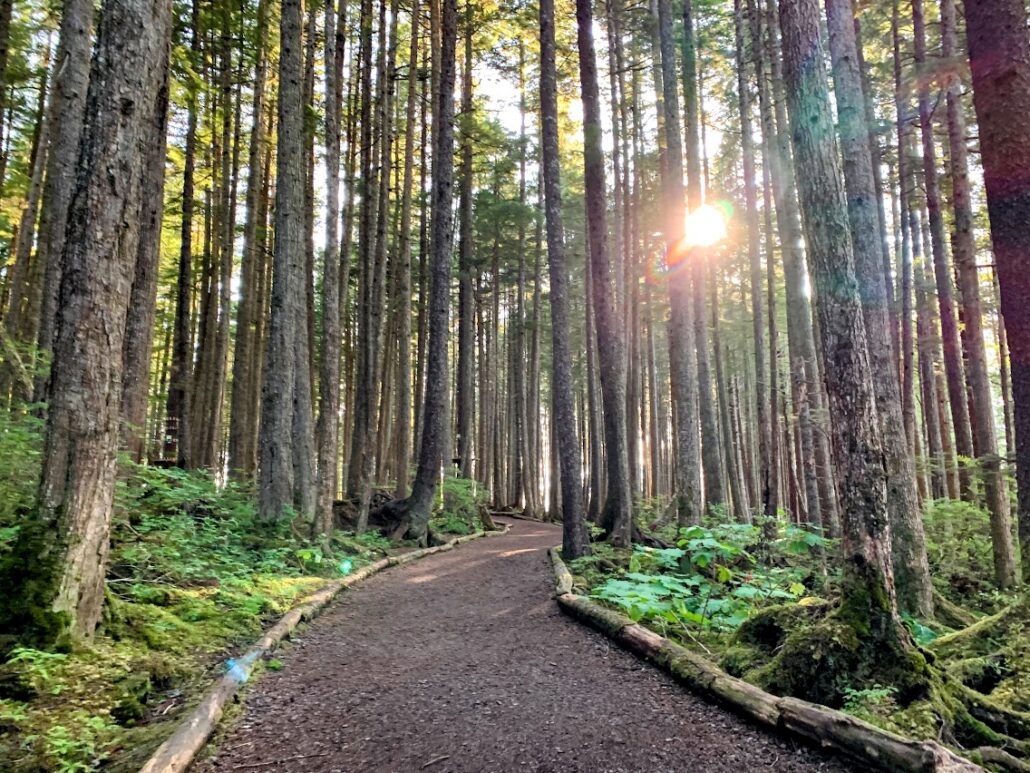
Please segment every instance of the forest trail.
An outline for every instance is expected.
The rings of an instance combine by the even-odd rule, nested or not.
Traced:
[[[561,541],[559,527],[516,520],[507,536],[482,539],[371,578],[344,595],[280,654],[283,670],[267,673],[248,693],[242,717],[219,743],[216,756],[193,766],[198,771],[431,771],[590,771],[852,771],[846,762],[765,732],[683,690],[669,678],[610,644],[605,638],[564,617],[551,597],[552,579],[545,549]]]

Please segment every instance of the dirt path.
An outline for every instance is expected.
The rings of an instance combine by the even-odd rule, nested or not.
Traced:
[[[844,762],[769,734],[689,694],[661,674],[560,613],[550,594],[552,580],[545,549],[560,541],[560,530],[551,526],[516,520],[509,535],[484,539],[379,575],[348,592],[279,656],[285,667],[264,677],[248,694],[243,718],[220,744],[216,757],[197,764],[195,771],[430,771],[587,771],[591,773],[649,771],[848,771]]]

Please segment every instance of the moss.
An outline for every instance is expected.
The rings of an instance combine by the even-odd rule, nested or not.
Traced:
[[[848,691],[884,685],[896,688],[900,704],[905,705],[926,695],[929,688],[930,672],[925,657],[909,643],[897,637],[894,626],[883,631],[885,625],[857,615],[854,606],[839,606],[832,609],[827,605],[808,607],[789,605],[760,613],[742,626],[736,640],[776,654],[770,661],[746,673],[746,679],[772,692],[801,698],[836,708],[843,706]]]
[[[729,647],[723,651],[719,660],[719,665],[729,674],[736,677],[742,677],[748,672],[760,667],[768,662],[769,657],[767,653],[754,647],[738,644]]]
[[[789,635],[798,628],[806,626],[826,615],[829,608],[829,602],[814,599],[814,603],[804,604],[785,604],[768,607],[753,615],[740,626],[734,638],[734,643],[747,645],[769,654],[775,653],[784,643]]]
[[[3,587],[20,589],[17,594],[0,594],[0,620],[4,620],[5,635],[0,644],[0,654],[6,653],[17,644],[59,651],[69,651],[73,644],[70,634],[70,617],[67,613],[54,611],[52,607],[61,578],[64,550],[59,528],[52,524],[43,522],[32,513],[25,513],[16,540],[0,561],[0,583]]]

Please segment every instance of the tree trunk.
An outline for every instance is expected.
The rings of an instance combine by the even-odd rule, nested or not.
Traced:
[[[341,14],[337,16],[334,0],[326,0],[324,20],[326,72],[325,84],[326,200],[326,226],[322,284],[322,346],[320,363],[319,406],[317,433],[317,500],[314,525],[315,535],[328,535],[333,527],[333,503],[337,488],[337,459],[339,443],[340,379],[340,244],[338,230],[340,214],[339,198],[340,144],[340,127],[345,31],[345,3],[340,4]]]
[[[121,413],[123,438],[128,452],[133,461],[141,464],[146,453],[147,435],[145,431],[149,396],[149,387],[160,260],[160,241],[164,212],[164,191],[166,152],[166,133],[169,97],[169,51],[166,45],[160,52],[163,58],[156,63],[160,77],[143,139],[146,154],[143,160],[138,245],[124,340]]]
[[[280,25],[278,131],[276,163],[275,225],[271,306],[263,382],[259,442],[259,513],[262,520],[272,522],[288,516],[297,504],[297,481],[295,477],[294,414],[300,401],[297,393],[297,369],[308,365],[297,355],[300,338],[308,335],[303,326],[305,252],[304,199],[305,169],[303,154],[304,134],[302,37],[300,0],[282,0]]]
[[[835,148],[827,82],[822,63],[825,55],[820,38],[818,4],[813,0],[786,0],[780,6],[780,24],[783,36],[784,72],[803,222],[812,259],[812,273],[832,423],[835,465],[841,503],[843,576],[841,610],[868,625],[867,637],[878,646],[891,641],[904,649],[907,637],[895,611],[887,496],[887,477],[878,427],[870,364],[841,174]]]
[[[1020,541],[1023,579],[1030,583],[1030,306],[1025,302],[1030,295],[1030,231],[1025,227],[1030,218],[1030,146],[1026,139],[1026,115],[1030,114],[1030,41],[1027,36],[1027,11],[1019,0],[968,0],[964,3],[975,106],[980,133],[980,143],[992,237],[1000,288],[1003,314],[1009,347],[1015,420],[1016,460]]]
[[[675,492],[679,525],[698,524],[701,514],[701,466],[698,427],[698,402],[696,372],[695,328],[693,323],[690,284],[690,268],[683,262],[691,258],[682,247],[684,219],[682,146],[675,72],[675,58],[672,40],[672,23],[668,0],[658,0],[657,7],[662,76],[666,161],[662,184],[664,197],[663,216],[671,311],[669,327],[670,363],[676,434]]]
[[[928,81],[919,76],[918,104],[923,160],[923,175],[940,320],[945,370],[957,455],[970,460],[974,455],[957,322],[955,316],[951,269],[948,260],[937,175],[936,153]],[[915,62],[918,69],[926,66],[926,39],[922,0],[912,0]],[[971,500],[972,475],[968,465],[963,462],[958,467],[962,497]]]
[[[267,73],[268,0],[260,0],[257,9],[257,45],[254,81],[253,121],[249,139],[247,191],[246,195],[240,299],[237,315],[232,377],[228,456],[229,475],[242,479],[252,479],[256,465],[255,446],[258,416],[253,413],[250,397],[260,373],[254,370],[254,353],[259,344],[256,340],[257,317],[264,311],[258,305],[258,287],[263,260],[258,250],[259,204],[264,178],[270,171],[262,164],[265,140],[265,88]]]
[[[856,277],[862,289],[862,308],[887,475],[887,503],[890,520],[893,564],[899,609],[923,618],[931,618],[933,614],[932,589],[912,459],[905,436],[896,364],[891,345],[892,336],[887,293],[883,275],[883,260],[876,201],[881,193],[875,188],[857,43],[854,28],[854,13],[851,0],[825,0],[849,218],[854,253]]]
[[[580,80],[584,114],[584,174],[589,252],[593,275],[593,290],[602,398],[604,413],[607,492],[601,523],[614,545],[629,546],[632,526],[632,494],[629,477],[625,401],[626,379],[623,334],[617,312],[617,282],[608,248],[606,190],[599,93],[593,35],[593,14],[590,0],[577,0],[576,9]]]
[[[579,479],[581,468],[574,407],[571,348],[569,342],[568,279],[565,258],[561,202],[559,142],[555,53],[554,0],[540,0],[540,56],[541,144],[550,284],[552,339],[552,397],[554,413],[554,436],[558,444],[557,453],[561,476],[560,487],[563,528],[563,556],[567,561],[590,553],[589,540],[585,525],[581,485]]]
[[[462,116],[460,190],[459,198],[460,226],[458,263],[459,277],[456,412],[456,456],[460,458],[461,473],[463,477],[470,477],[472,470],[472,432],[474,412],[474,359],[473,256],[473,202],[472,198],[473,174],[473,52],[472,40],[474,20],[472,3],[466,0],[463,24],[464,30],[464,63],[462,75],[462,93],[461,110]]]
[[[56,331],[57,303],[62,271],[61,264],[69,205],[74,187],[74,176],[89,80],[94,4],[93,0],[66,0],[62,10],[60,36],[57,49],[50,106],[51,122],[46,179],[43,195],[43,216],[47,225],[41,230],[36,259],[45,269],[39,333],[39,350],[44,355],[52,351]],[[34,398],[43,400],[47,379],[40,374],[36,380]],[[10,18],[10,0],[5,0],[0,6],[0,20]],[[0,57],[0,78],[6,68],[6,41]],[[0,117],[4,114],[0,100]],[[7,41],[6,32],[0,38]]]
[[[22,527],[13,554],[16,564],[7,566],[8,580],[16,590],[17,608],[2,618],[30,632],[29,640],[49,644],[90,639],[100,618],[115,483],[124,334],[139,239],[138,225],[148,141],[153,139],[150,120],[164,75],[162,68],[170,38],[171,0],[107,0],[103,6],[86,105],[84,127],[66,233],[49,412],[37,517]]]
[[[407,535],[423,544],[427,541],[429,516],[447,440],[448,426],[448,360],[449,294],[453,240],[453,216],[452,209],[453,163],[455,55],[457,32],[457,0],[442,0],[440,58],[434,63],[438,78],[435,98],[434,157],[430,231],[431,263],[425,400],[418,467],[411,494],[405,502],[408,522]]]
[[[193,281],[192,276],[193,249],[192,244],[195,189],[195,170],[197,127],[197,101],[195,92],[191,90],[188,97],[182,197],[182,212],[177,280],[172,362],[166,410],[166,453],[174,453],[177,466],[187,468],[192,467],[190,416],[190,387],[193,380],[192,367],[193,357],[191,319]],[[190,58],[195,61],[199,56],[199,0],[193,0]]]
[[[395,497],[402,498],[407,495],[411,454],[411,343],[412,331],[411,308],[411,220],[414,165],[415,132],[417,117],[416,111],[418,92],[418,51],[420,4],[418,0],[413,0],[411,12],[411,38],[409,54],[403,173],[398,275],[399,279],[399,305],[397,410],[395,459],[396,473]]]
[[[1002,473],[998,452],[993,403],[983,335],[983,322],[972,220],[973,216],[968,175],[965,120],[958,87],[953,83],[947,88],[946,101],[954,229],[952,233],[952,246],[957,272],[961,304],[960,316],[963,324],[966,370],[969,386],[974,448],[984,488],[985,503],[991,518],[991,525],[995,578],[1000,587],[1007,588],[1017,581],[1007,484]],[[942,58],[949,59],[956,55],[957,40],[955,0],[941,0]]]

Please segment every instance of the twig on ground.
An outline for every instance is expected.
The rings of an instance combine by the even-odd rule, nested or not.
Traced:
[[[421,766],[423,770],[442,761],[449,759],[450,755],[442,755],[437,757],[430,760]]]
[[[251,763],[235,766],[233,770],[239,770],[256,768],[261,767],[310,758],[323,757],[328,756],[329,752],[323,752],[319,753],[299,755],[273,760],[255,763]]]

